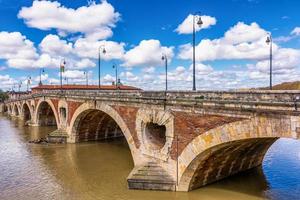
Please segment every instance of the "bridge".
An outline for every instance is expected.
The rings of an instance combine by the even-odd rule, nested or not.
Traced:
[[[72,143],[103,140],[124,137],[130,149],[134,163],[134,168],[127,178],[129,189],[138,189],[184,191],[189,191],[217,181],[232,175],[261,165],[264,156],[270,146],[279,138],[300,138],[300,114],[299,107],[300,91],[272,91],[264,90],[242,91],[177,91],[163,92],[132,90],[50,90],[44,89],[37,92],[32,92],[7,101],[2,106],[2,110],[11,116],[21,118],[31,126],[57,126],[57,130],[49,135],[50,139],[57,141],[61,140]]]

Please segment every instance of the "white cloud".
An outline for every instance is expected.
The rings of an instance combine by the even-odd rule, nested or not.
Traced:
[[[101,46],[105,47],[106,51],[106,54],[101,53],[101,55],[102,59],[107,60],[118,59],[122,59],[125,51],[124,48],[125,44],[123,43],[119,43],[112,41],[96,41],[90,40],[86,38],[80,38],[75,42],[74,46],[74,50],[79,57],[86,58],[90,58],[97,59],[99,54],[99,47]]]
[[[300,27],[296,27],[296,29],[295,27],[291,33],[293,35],[300,36]]]
[[[225,33],[224,37],[217,39],[212,40],[208,39],[202,40],[196,47],[196,60],[201,62],[202,61],[207,61],[220,60],[227,59],[225,60],[236,59],[248,59],[253,60],[262,59],[267,57],[269,53],[267,45],[265,42],[267,34],[267,32],[262,29],[255,23],[248,25],[240,22]],[[187,44],[180,46],[178,57],[182,59],[192,59],[192,44]],[[277,45],[273,43],[273,48],[274,52],[278,49]]]
[[[17,81],[16,81],[8,75],[1,75],[0,73],[0,83],[1,81],[0,89],[6,90],[10,90],[13,86],[13,85],[17,83]]]
[[[300,63],[300,50],[291,49],[287,48],[281,48],[273,57],[273,73],[282,74],[289,73],[289,70],[295,69],[295,68],[299,67]],[[269,73],[269,60],[263,60],[256,63],[256,69],[264,73]]]
[[[63,77],[66,77],[72,79],[85,79],[85,76],[84,71],[76,70],[68,70],[63,73]]]
[[[178,29],[174,30],[180,34],[189,34],[193,32],[193,19],[194,15],[190,14],[177,28]],[[207,29],[216,24],[217,21],[216,18],[210,16],[202,15],[201,18],[203,22],[202,26],[200,27],[195,24],[195,31],[200,31],[202,29]],[[196,20],[195,23],[197,23]]]
[[[126,71],[128,72],[122,72],[121,71],[120,76],[122,79],[123,81],[123,77],[126,81],[136,81],[140,79],[131,72]]]
[[[111,76],[110,74],[106,74],[103,79],[106,84],[110,84],[115,81],[115,77]]]
[[[212,67],[210,65],[206,65],[202,63],[196,63],[195,67],[196,71],[197,74],[200,75],[206,75],[214,71]],[[179,72],[183,70],[181,67],[181,69],[179,68],[178,70],[178,68],[175,70]],[[189,69],[191,71],[193,69],[193,65],[191,65]]]
[[[139,45],[133,48],[126,52],[124,56],[124,62],[121,66],[130,67],[150,67],[163,66],[163,63],[161,59],[162,55],[162,54],[166,54],[170,62],[174,55],[173,51],[174,47],[168,47],[162,46],[159,40],[157,40],[151,39],[153,40],[145,40],[141,41]]]
[[[26,59],[32,59],[36,57],[37,56],[36,51],[34,44],[19,32],[10,32],[12,33],[6,32],[0,32],[0,58],[5,59],[15,58]]]
[[[145,69],[144,67],[142,71],[145,73],[150,74],[151,74],[155,72],[155,67],[145,67]]]
[[[76,67],[79,69],[83,69],[91,67],[95,67],[96,65],[94,62],[89,59],[82,59],[76,63]]]
[[[63,40],[60,39],[57,35],[49,34],[43,39],[39,46],[42,52],[54,56],[63,56],[68,54],[72,52],[72,43],[68,43],[67,41]]]
[[[31,7],[22,7],[18,14],[18,18],[24,19],[25,23],[30,27],[37,28],[43,30],[47,30],[56,29],[61,36],[65,36],[70,33],[81,33],[88,37],[95,39],[104,39],[109,37],[113,34],[111,29],[115,26],[116,22],[120,19],[120,14],[116,12],[113,6],[104,0],[97,4],[94,1],[87,6],[83,6],[76,9],[64,7],[62,4],[56,1],[41,0],[43,1],[34,0]]]

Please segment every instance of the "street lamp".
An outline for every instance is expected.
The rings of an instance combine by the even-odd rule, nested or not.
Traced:
[[[60,80],[61,90],[63,85],[63,80],[62,73],[65,72],[65,67],[66,63],[65,59],[62,59],[60,63]]]
[[[272,53],[273,55],[272,50],[272,36],[270,32],[269,35],[266,40],[267,45],[270,45],[270,58],[269,56],[270,62],[270,87],[269,85],[271,91],[272,89],[272,60],[273,56]]]
[[[163,54],[162,56],[162,60],[165,61],[165,91],[169,90],[168,89],[168,80],[167,76],[168,66],[168,59],[166,55],[167,54]]]
[[[27,93],[29,90],[29,86],[31,83],[31,76],[28,76],[27,79]]]
[[[117,89],[118,87],[118,67],[115,63],[113,66],[113,69],[115,69],[115,83]]]
[[[44,73],[46,71],[42,68],[41,67],[39,73],[40,71],[40,77],[39,86],[43,85],[42,84],[42,73]]]
[[[86,86],[88,86],[88,72],[86,71],[84,71],[84,75],[86,76]]]
[[[20,93],[20,89],[22,85],[22,81],[20,81],[18,85],[18,90]]]
[[[100,45],[102,46],[99,46],[98,53],[98,69],[99,81],[98,85],[99,83],[99,90],[101,87],[101,52],[104,54],[106,54],[106,50],[104,45]]]
[[[196,71],[195,56],[195,38],[196,34],[195,27],[195,23],[197,20],[197,24],[200,28],[202,26],[203,22],[200,15],[200,12],[198,12],[193,15],[193,91],[196,91],[196,74],[195,76]]]

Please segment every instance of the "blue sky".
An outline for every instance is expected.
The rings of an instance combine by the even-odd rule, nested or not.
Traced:
[[[0,87],[5,90],[10,89],[22,81],[22,90],[26,89],[27,76],[32,76],[32,86],[38,83],[39,68],[44,68],[43,83],[48,84],[58,84],[59,63],[64,57],[67,63],[65,76],[70,84],[85,84],[83,71],[88,71],[90,84],[97,83],[97,50],[100,45],[105,45],[108,54],[103,55],[101,78],[103,84],[110,84],[114,79],[113,64],[118,64],[120,73],[119,77],[123,83],[140,87],[144,89],[163,89],[164,83],[164,70],[160,55],[167,54],[169,61],[169,85],[171,89],[191,89],[191,42],[192,36],[190,30],[192,26],[189,20],[196,11],[200,11],[204,23],[201,29],[197,31],[196,49],[197,69],[197,89],[225,89],[268,86],[268,46],[264,41],[270,31],[274,41],[274,83],[298,80],[300,61],[300,16],[299,12],[300,2],[295,0],[150,0],[123,0],[93,1],[79,0],[69,1],[65,0],[51,1],[0,0]]]

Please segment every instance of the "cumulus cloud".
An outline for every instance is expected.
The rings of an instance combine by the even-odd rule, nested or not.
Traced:
[[[111,76],[110,74],[106,74],[103,79],[106,84],[110,84],[115,81],[115,77]]]
[[[36,57],[37,55],[36,50],[33,43],[24,36],[19,32],[10,32],[12,33],[6,32],[0,32],[0,58],[5,59],[17,58],[28,59],[32,59]]]
[[[207,39],[203,40],[197,45],[196,50],[197,54],[196,57],[197,61],[207,61],[220,60],[227,59],[225,60],[236,59],[249,59],[253,60],[262,59],[267,57],[269,52],[265,42],[267,32],[259,27],[258,24],[254,23],[248,25],[244,23],[240,22],[238,24],[231,28],[226,32],[222,38],[213,40]],[[192,59],[192,45],[190,44],[180,45],[178,57],[182,59]],[[278,47],[275,43],[273,46],[274,51],[276,51]]]
[[[12,88],[14,84],[18,83],[12,78],[8,75],[1,75],[0,73],[0,80],[1,84],[0,88],[4,90],[8,90]]]
[[[82,69],[91,67],[95,67],[96,65],[94,62],[89,59],[82,59],[76,63],[76,67],[79,69]]]
[[[95,39],[104,39],[109,37],[113,34],[111,29],[115,27],[116,22],[120,19],[120,14],[116,12],[113,6],[104,0],[98,4],[94,1],[87,6],[83,6],[76,9],[71,8],[67,8],[57,1],[53,1],[43,0],[42,1],[34,0],[31,7],[22,7],[18,14],[19,18],[23,19],[28,26],[36,28],[43,30],[48,30],[55,29],[61,36],[65,36],[71,33],[81,33],[88,37]]]
[[[162,54],[166,54],[170,62],[174,55],[173,51],[174,47],[168,47],[162,46],[159,40],[150,39],[152,40],[150,40],[144,40],[140,42],[138,46],[136,46],[125,53],[123,60],[125,62],[121,65],[127,67],[151,67],[162,66],[163,64],[162,59],[161,61]]]
[[[63,40],[60,39],[57,35],[49,34],[42,40],[39,46],[42,52],[46,53],[50,55],[57,56],[63,56],[68,54],[72,52],[72,43],[68,43],[67,41]]]
[[[79,57],[86,58],[90,58],[97,59],[99,54],[99,48],[100,46],[105,47],[106,51],[106,53],[105,54],[101,53],[101,55],[102,59],[107,60],[118,59],[122,59],[125,51],[124,48],[125,44],[123,43],[119,43],[112,41],[104,41],[106,40],[99,41],[95,41],[85,38],[80,38],[75,42],[74,46],[74,50]]]
[[[202,75],[206,75],[214,71],[212,67],[213,66],[202,64],[204,63],[196,63],[195,67],[196,71],[197,74]],[[191,72],[193,68],[193,65],[191,65],[189,69]],[[182,70],[184,69],[182,69],[178,68],[176,69],[179,73],[181,69]]]
[[[139,80],[138,76],[135,75],[131,72],[127,72],[129,71],[125,72],[121,72],[120,75],[120,79],[121,77],[123,81],[124,78],[126,81],[135,81]]]
[[[291,33],[293,35],[300,36],[300,27],[296,27],[296,29],[295,27]]]
[[[193,19],[194,15],[191,14],[187,16],[187,18],[174,30],[180,34],[189,34],[193,32]],[[207,29],[216,24],[217,21],[216,18],[209,16],[204,15],[200,17],[202,18],[203,23],[200,28],[200,26],[195,25],[195,31],[199,31],[202,29]]]

